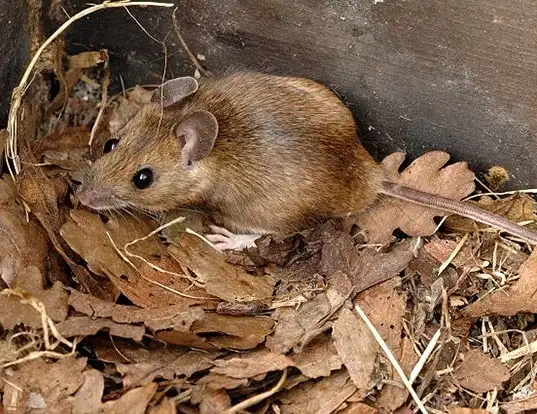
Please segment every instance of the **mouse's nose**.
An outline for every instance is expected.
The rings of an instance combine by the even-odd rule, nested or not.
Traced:
[[[86,189],[82,188],[76,193],[77,197],[82,204],[88,207],[93,208],[99,208],[100,204],[105,200],[102,193],[94,189]]]

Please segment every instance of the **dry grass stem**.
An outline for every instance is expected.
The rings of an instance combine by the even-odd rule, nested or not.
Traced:
[[[465,234],[463,238],[462,238],[446,260],[442,263],[438,270],[438,275],[440,275],[449,265],[454,259],[462,248],[466,242],[469,236],[469,234]]]
[[[212,298],[203,297],[199,297],[188,295],[184,293],[180,292],[161,283],[150,279],[143,275],[135,265],[129,259],[118,247],[108,232],[106,233],[113,247],[123,260],[133,268],[142,278],[148,282],[177,295],[180,296],[191,299],[200,300],[209,300]]]
[[[355,304],[354,308],[365,323],[382,349],[409,392],[422,414],[428,414],[427,410],[417,394],[416,393],[399,363],[385,342],[380,335],[378,331],[358,304]]]
[[[226,412],[226,414],[231,414],[238,413],[260,402],[278,392],[283,386],[287,378],[287,369],[284,369],[281,377],[277,384],[274,387],[267,391],[253,396],[246,400],[241,402],[230,408]]]
[[[433,352],[436,345],[440,337],[441,333],[441,329],[438,329],[433,336],[411,372],[408,380],[410,384],[413,384],[416,379],[423,368],[425,364]]]
[[[98,11],[111,8],[138,6],[171,7],[175,5],[172,3],[167,3],[148,1],[140,1],[121,0],[117,1],[106,1],[100,4],[89,7],[83,10],[71,17],[64,23],[49,37],[42,44],[32,58],[25,71],[18,86],[13,89],[11,100],[11,105],[8,117],[8,122],[7,129],[9,134],[9,138],[6,147],[6,157],[12,160],[14,171],[11,170],[10,162],[7,162],[12,176],[20,173],[20,161],[17,150],[18,140],[18,112],[22,102],[22,99],[34,76],[33,71],[40,57],[49,45],[56,39],[70,26],[76,21]]]
[[[94,123],[91,130],[90,137],[88,144],[90,152],[91,154],[92,145],[106,107],[106,105],[108,98],[108,89],[110,81],[110,70],[108,64],[108,57],[104,63],[105,69],[105,75],[102,84],[102,94],[100,106],[99,110]]]

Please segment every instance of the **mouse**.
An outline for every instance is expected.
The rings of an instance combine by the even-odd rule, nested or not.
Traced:
[[[96,211],[131,209],[156,215],[180,208],[189,208],[207,213],[219,225],[213,225],[207,238],[219,250],[234,249],[239,250],[254,245],[257,238],[267,234],[292,234],[325,219],[357,213],[373,205],[380,195],[393,197],[448,213],[463,216],[510,233],[531,243],[537,244],[537,233],[474,205],[415,190],[389,181],[381,167],[360,142],[355,118],[347,106],[330,88],[312,79],[247,71],[238,71],[199,79],[187,76],[168,80],[154,91],[151,100],[114,136],[105,143],[102,156],[89,166],[76,193],[80,203]]]

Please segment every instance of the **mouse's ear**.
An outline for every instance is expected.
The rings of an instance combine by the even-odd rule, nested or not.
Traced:
[[[203,158],[211,152],[218,134],[218,123],[215,117],[211,112],[204,110],[198,110],[186,116],[175,128],[175,133],[180,142],[182,153],[182,163],[183,167],[188,167],[194,162]]]
[[[198,83],[196,79],[192,77],[180,77],[165,82],[154,91],[152,97],[152,102],[162,102],[163,107],[165,108],[174,104],[195,93],[198,89]]]

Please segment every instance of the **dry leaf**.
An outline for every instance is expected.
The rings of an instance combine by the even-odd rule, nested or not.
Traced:
[[[105,328],[111,335],[126,338],[130,338],[138,342],[141,341],[145,333],[145,326],[140,326],[116,323],[109,319],[103,318],[96,319],[85,316],[78,317],[71,317],[57,326],[59,333],[67,338],[78,336],[83,336],[94,335]]]
[[[501,409],[505,410],[506,414],[516,414],[524,412],[532,412],[537,409],[537,392],[533,390],[529,396],[516,399],[511,400],[513,401],[506,402],[500,405]]]
[[[341,410],[338,411],[338,414],[377,414],[381,412],[377,409],[366,404],[362,403],[352,403],[345,408]],[[411,411],[409,414],[413,413]],[[399,413],[394,413],[397,414]]]
[[[46,234],[42,227],[34,220],[27,221],[23,207],[16,202],[16,191],[14,185],[6,180],[0,179],[0,227],[2,230],[2,236],[0,239],[0,268],[1,278],[9,285],[11,285],[14,277],[21,269],[27,266],[36,266],[43,273],[46,269],[46,261],[49,250],[49,246]]]
[[[164,397],[161,402],[161,403],[156,406],[151,407],[148,412],[148,414],[175,414],[177,413],[176,406],[174,400]]]
[[[42,359],[35,359],[23,364],[5,384],[4,389],[3,401],[6,412],[18,414],[27,413],[26,408],[30,408],[33,404],[35,408],[46,408],[47,414],[59,414],[71,412],[71,404],[67,397],[72,394],[83,384],[84,380],[82,373],[87,363],[86,358],[77,358],[69,356],[61,359],[54,363],[47,363]]]
[[[537,222],[537,217],[536,213],[537,209],[537,203],[535,199],[526,194],[515,194],[510,197],[498,199],[493,199],[487,196],[483,196],[476,204],[483,209],[504,217],[511,221],[516,223],[528,221]],[[445,228],[453,232],[466,233],[473,232],[480,228],[484,228],[489,227],[484,224],[475,222],[470,219],[458,216],[450,216],[445,222]]]
[[[69,399],[72,406],[71,414],[93,414],[98,413],[102,404],[101,401],[104,389],[104,379],[102,373],[94,369],[89,369],[83,372],[84,381],[73,397]]]
[[[45,137],[37,143],[35,151],[43,155],[43,162],[55,165],[70,171],[80,171],[84,169],[86,165],[86,161],[89,151],[88,143],[90,138],[90,132],[89,127],[72,127],[54,131]]]
[[[534,298],[537,293],[537,249],[535,249],[531,255],[518,271],[519,278],[510,288],[498,290],[490,294],[486,294],[476,302],[468,306],[463,312],[463,316],[474,318],[489,315],[501,315],[510,316],[522,312],[537,313],[537,302]]]
[[[364,392],[368,390],[374,385],[371,376],[375,368],[379,347],[371,332],[361,318],[352,311],[343,308],[334,324],[332,334],[336,348],[356,387]]]
[[[213,361],[219,354],[194,351],[189,351],[178,349],[172,347],[148,350],[144,349],[132,350],[130,353],[128,348],[122,347],[122,354],[125,349],[124,356],[130,359],[133,363],[116,362],[117,371],[122,374],[124,386],[129,388],[150,383],[156,378],[162,378],[167,380],[171,380],[183,376],[188,378],[197,372],[205,370],[213,366]]]
[[[200,391],[200,395],[198,399],[191,398],[193,403],[198,403],[199,399],[199,409],[200,414],[210,414],[225,413],[227,409],[231,407],[231,400],[227,392],[222,389],[212,389],[207,387],[203,387]]]
[[[129,390],[117,400],[107,402],[103,404],[100,414],[125,414],[125,408],[128,407],[128,414],[145,414],[149,404],[156,392],[158,385],[155,383],[149,383],[147,385]]]
[[[502,390],[502,383],[506,381],[510,378],[510,372],[508,367],[500,362],[498,359],[492,358],[476,348],[466,353],[463,361],[459,367],[454,371],[454,376],[461,386],[478,393],[481,393],[493,390],[495,388]]]
[[[310,378],[326,377],[330,375],[331,371],[337,370],[341,368],[342,364],[341,358],[338,353],[333,343],[328,335],[321,334],[310,342],[307,346],[302,349],[300,353],[290,355],[294,362],[296,367],[306,376]]]
[[[273,371],[281,370],[294,365],[293,360],[286,355],[273,353],[269,350],[265,348],[260,350],[256,350],[244,355],[224,360],[214,360],[215,367],[211,369],[211,372],[239,379],[244,378],[250,378]]]
[[[103,49],[99,51],[90,51],[84,52],[74,55],[68,56],[68,67],[72,69],[73,68],[89,68],[100,64],[108,60],[108,55],[107,51]]]
[[[387,384],[383,387],[376,401],[376,406],[380,407],[389,412],[394,412],[399,407],[406,402],[409,396],[409,393],[407,389],[403,384],[399,375],[392,369],[392,376],[391,381],[400,384],[398,386]],[[403,338],[400,353],[395,355],[403,370],[408,377],[418,360],[418,355],[415,353],[412,341],[409,337]]]
[[[226,348],[243,350],[254,348],[261,343],[270,332],[273,326],[273,322],[270,318],[264,317],[237,317],[226,315],[222,315],[207,313],[202,319],[193,323],[191,327],[191,333],[176,331],[160,331],[156,333],[156,337],[170,344],[188,346],[194,347],[202,349],[213,350],[219,348]],[[208,335],[217,333],[220,335]],[[195,334],[203,334],[199,336]]]
[[[198,384],[203,385],[209,388],[217,390],[220,389],[233,389],[244,386],[248,384],[249,380],[248,378],[244,378],[238,379],[229,377],[225,375],[216,374],[211,372],[203,377],[198,381]]]
[[[197,301],[180,296],[156,284],[157,283],[179,292],[184,291],[191,286],[189,281],[181,277],[161,272],[151,268],[146,264],[135,258],[130,259],[138,267],[138,272],[122,259],[113,246],[107,234],[108,233],[118,248],[122,249],[125,244],[134,240],[145,236],[155,229],[156,223],[148,219],[128,217],[120,217],[109,220],[105,225],[98,215],[82,210],[71,210],[71,217],[61,228],[61,235],[76,252],[88,262],[88,267],[97,274],[108,276],[115,286],[136,305],[145,308],[155,308],[184,303],[196,303]],[[175,266],[174,262],[165,256],[165,249],[155,236],[135,244],[128,250],[132,253],[139,255],[167,271],[181,275],[182,271]],[[201,290],[196,287],[189,289],[188,294],[192,296],[208,296]],[[154,258],[160,256],[160,260]]]
[[[431,151],[414,160],[406,169],[399,173],[400,168],[406,156],[402,153],[394,153],[385,158],[381,164],[390,181],[415,189],[453,199],[460,200],[473,192],[475,188],[474,179],[474,173],[469,170],[465,162],[459,162],[445,167],[450,155],[440,151]],[[398,228],[408,235],[413,237],[433,235],[437,227],[433,217],[446,215],[441,211],[388,197],[382,197],[376,205],[357,216],[357,222],[361,229],[365,231],[370,243],[384,243],[391,239],[393,231]]]
[[[301,384],[287,391],[280,393],[279,396],[281,403],[280,409],[282,414],[301,414],[306,413],[325,414],[329,414],[333,412],[355,392],[356,388],[350,379],[348,374],[344,369],[320,380],[315,382],[311,380]]]
[[[397,275],[406,268],[414,256],[414,246],[410,240],[394,246],[388,253],[380,253],[371,248],[361,249],[355,247],[353,238],[347,233],[340,231],[323,234],[322,258],[320,268],[325,275],[330,275],[340,270],[351,278],[356,293]]]
[[[453,240],[434,238],[423,246],[424,250],[441,263],[446,262],[459,243]],[[473,246],[469,240],[467,241],[451,261],[452,265],[458,268],[464,266],[473,266],[482,265],[482,261],[478,260],[474,255],[472,251]]]
[[[271,317],[276,320],[277,324],[274,333],[267,339],[266,346],[275,353],[287,353],[290,349],[295,348],[295,352],[300,352],[300,348],[305,347],[310,340],[328,328],[326,326],[328,317],[336,312],[350,295],[353,291],[353,287],[348,277],[340,272],[336,272],[328,281],[328,287],[324,293],[320,293],[312,299],[301,305],[298,309],[287,307],[278,308]]]
[[[395,289],[401,286],[401,279],[397,277],[376,285],[358,294],[354,303],[358,303],[393,352],[397,355],[401,349],[402,323],[406,308],[406,294],[403,293],[399,294]]]
[[[199,238],[193,235],[184,233],[180,236],[178,247],[170,246],[169,250],[171,254],[178,262],[192,270],[197,276],[200,281],[204,282],[206,292],[229,302],[248,302],[257,301],[268,303],[272,297],[274,285],[274,281],[269,276],[252,276],[239,267],[230,264],[225,261],[225,255],[209,246]]]
[[[454,407],[452,408],[448,408],[448,414],[487,414],[490,412],[484,409],[466,408],[460,407]]]
[[[130,119],[139,111],[142,106],[150,102],[153,92],[145,89],[139,86],[137,86],[125,92],[125,97],[123,94],[118,96],[114,107],[110,116],[109,127],[110,135],[115,136],[121,128],[125,126]]]
[[[133,306],[121,305],[102,300],[90,295],[84,294],[73,289],[70,289],[69,305],[79,312],[94,318],[109,318],[118,323],[142,323],[150,329],[154,331],[165,329],[172,329],[188,331],[194,321],[202,319],[204,315],[203,309],[196,306],[192,307],[187,303],[183,303],[162,308],[154,308],[143,309]]]
[[[15,295],[0,295],[0,324],[5,329],[13,329],[14,326],[21,323],[28,327],[38,329],[42,327],[42,316],[37,310],[30,305],[25,303],[21,303],[29,297],[34,297],[44,305],[46,313],[54,322],[62,322],[67,316],[68,307],[67,303],[68,297],[67,293],[60,282],[56,282],[50,289],[43,289],[43,278],[37,267],[28,267],[21,270],[17,275],[13,283],[13,288],[17,291],[21,291],[25,296],[24,300]]]

